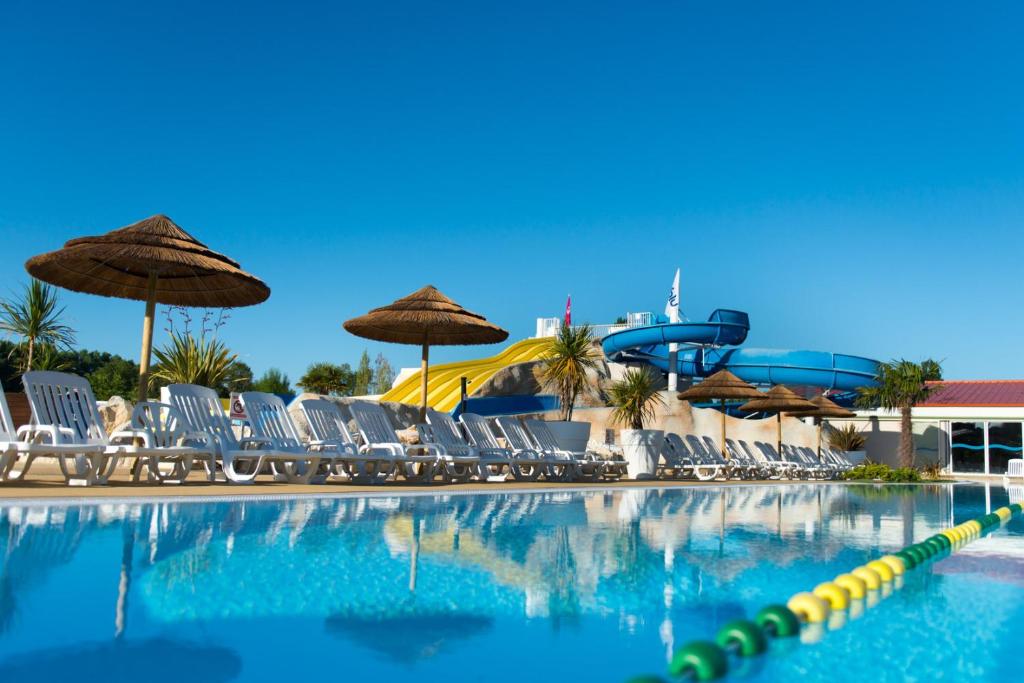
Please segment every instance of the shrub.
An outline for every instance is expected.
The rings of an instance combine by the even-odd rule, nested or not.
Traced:
[[[665,404],[658,392],[658,383],[652,372],[646,369],[633,369],[627,370],[623,378],[611,385],[610,394],[614,409],[612,416],[614,421],[635,430],[643,430],[645,424],[655,420],[657,407]]]
[[[834,428],[829,432],[828,441],[831,448],[842,451],[858,451],[864,448],[866,441],[864,437],[854,424],[847,424],[840,428]]]
[[[848,471],[844,476],[845,480],[866,481],[883,481],[893,483],[913,483],[922,481],[921,473],[916,469],[907,467],[893,468],[884,464],[867,462]]]

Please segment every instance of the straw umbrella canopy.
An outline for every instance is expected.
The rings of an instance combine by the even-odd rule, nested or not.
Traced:
[[[729,456],[726,444],[726,423],[725,400],[732,400],[755,399],[763,395],[755,387],[745,382],[727,370],[722,369],[693,386],[677,395],[677,399],[693,402],[719,400],[721,410],[721,441],[720,446],[724,458],[728,460]]]
[[[420,345],[422,349],[421,360],[421,420],[425,421],[428,396],[428,369],[429,347],[433,345],[470,345],[498,343],[508,339],[508,332],[488,321],[481,315],[468,311],[444,295],[431,284],[388,305],[374,309],[365,315],[345,321],[343,328],[356,336],[383,342]]]
[[[813,403],[802,398],[784,386],[776,385],[755,399],[748,402],[741,406],[740,410],[751,412],[776,412],[777,430],[777,447],[780,455],[782,451],[782,423],[781,419],[783,413],[792,413],[805,414],[813,411],[816,407]]]
[[[164,215],[157,215],[99,236],[77,238],[66,242],[62,249],[33,257],[26,264],[27,271],[35,278],[75,291],[146,302],[140,363],[139,400],[145,400],[148,394],[148,378],[152,345],[153,323],[156,304],[202,307],[239,307],[261,303],[269,297],[270,289],[258,278],[242,270],[237,262],[208,248]]]
[[[822,394],[809,400],[816,408],[812,411],[808,411],[795,414],[799,417],[808,417],[819,418],[818,423],[817,446],[817,453],[820,460],[821,457],[821,450],[822,432],[824,420],[828,418],[846,418],[855,417],[855,413],[844,408],[831,401]]]

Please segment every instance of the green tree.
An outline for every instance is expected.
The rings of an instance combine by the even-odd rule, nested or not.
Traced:
[[[627,370],[622,379],[611,384],[609,394],[614,409],[611,415],[614,421],[635,430],[641,430],[656,417],[656,407],[665,403],[658,392],[658,383],[653,373],[645,368],[632,368]]]
[[[293,393],[288,376],[280,370],[276,368],[270,368],[257,380],[253,384],[253,390],[258,391],[275,394],[289,394]]]
[[[353,382],[353,395],[360,396],[366,395],[370,393],[370,389],[373,379],[373,372],[370,359],[368,352],[364,350],[360,358],[359,363],[354,373]]]
[[[229,397],[232,392],[241,392],[248,391],[253,389],[253,384],[254,374],[250,366],[243,362],[237,360],[231,366],[223,377],[220,385],[216,388],[220,397],[225,398]]]
[[[373,376],[374,382],[374,393],[379,394],[383,394],[391,389],[395,378],[395,373],[389,362],[383,354],[378,354],[374,362]]]
[[[20,342],[18,348],[21,357],[20,368],[24,372],[32,369],[37,344],[45,344],[52,346],[55,350],[70,349],[75,342],[74,330],[61,322],[65,309],[59,305],[59,300],[55,288],[36,279],[32,279],[19,298],[0,302],[0,330],[18,338]]]
[[[569,327],[563,323],[557,336],[553,338],[542,360],[540,372],[540,379],[543,385],[557,394],[560,400],[562,417],[567,421],[571,421],[575,402],[580,394],[587,386],[587,371],[597,368],[599,356],[594,346],[596,340],[591,327],[587,324],[577,327]]]
[[[919,363],[903,360],[896,360],[880,365],[876,386],[859,388],[856,405],[862,408],[882,408],[888,410],[899,411],[901,419],[899,450],[899,462],[901,467],[914,467],[914,449],[912,423],[912,408],[929,396],[934,388],[928,382],[942,379],[942,370],[939,362],[929,359]]]
[[[17,364],[17,345],[7,340],[0,340],[0,382],[5,391],[21,391],[22,389],[20,374]]]
[[[125,359],[118,356],[112,356],[108,361],[86,375],[98,400],[107,400],[113,396],[117,396],[133,398],[138,385],[139,367],[137,363]]]
[[[342,366],[326,362],[318,362],[310,365],[302,377],[298,380],[297,385],[307,392],[322,395],[343,395],[349,385],[351,378],[351,371]]]

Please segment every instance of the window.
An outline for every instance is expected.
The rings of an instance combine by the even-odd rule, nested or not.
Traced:
[[[952,471],[956,472],[969,473],[985,473],[985,450],[984,446],[985,428],[985,422],[952,422],[951,439]]]
[[[1007,461],[1012,458],[1022,458],[1022,422],[990,422],[988,426],[989,434],[988,454],[989,458],[989,474],[1005,474],[1007,470]]]

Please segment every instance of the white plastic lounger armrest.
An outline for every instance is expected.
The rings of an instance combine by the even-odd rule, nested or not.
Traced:
[[[113,433],[109,438],[111,445],[118,446],[130,446],[135,439],[140,439],[144,448],[153,448],[154,446],[151,433],[147,430],[141,429],[123,429]],[[122,442],[127,441],[127,443]]]
[[[487,447],[476,447],[478,454],[482,457],[496,457],[506,459],[510,458],[512,454],[507,449]]]
[[[216,442],[212,435],[206,432],[198,431],[187,431],[182,433],[178,444],[209,452],[213,452]]]
[[[400,444],[391,443],[369,444],[363,443],[358,449],[358,454],[369,455],[375,455],[382,451],[391,457],[401,457],[406,454],[404,447]]]
[[[408,444],[403,446],[406,455],[416,455],[412,451],[418,450],[425,451],[420,455],[426,455],[447,456],[447,450],[443,445],[434,443],[422,443],[420,444]]]
[[[25,425],[17,429],[17,436],[20,441],[38,443],[47,443],[38,440],[40,436],[48,436],[50,440],[48,444],[57,445],[74,442],[74,431],[66,427],[60,427],[56,425]],[[66,442],[64,436],[69,437]]]
[[[273,448],[273,440],[268,438],[260,437],[250,436],[239,438],[238,443],[241,450],[258,450],[268,448]]]

